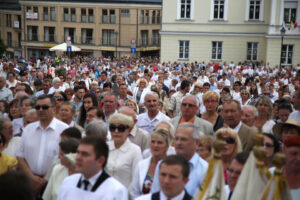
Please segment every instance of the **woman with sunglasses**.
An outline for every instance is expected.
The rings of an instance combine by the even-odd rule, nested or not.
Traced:
[[[131,182],[134,172],[135,167],[142,158],[141,151],[140,147],[132,143],[127,137],[133,127],[134,123],[132,118],[126,115],[120,113],[116,113],[111,115],[108,120],[109,126],[109,130],[111,134],[112,140],[108,142],[109,150],[109,155],[106,168],[108,173],[122,183],[126,187],[128,188]]]
[[[240,100],[241,106],[246,105],[248,105],[250,101],[250,92],[244,87],[242,87],[241,90],[240,94],[241,98]]]
[[[227,182],[227,169],[236,154],[242,151],[242,147],[241,142],[237,133],[233,129],[229,128],[220,128],[215,134],[215,140],[220,138],[224,141],[224,145],[222,150],[221,153],[221,158],[223,166],[224,172],[224,176],[226,184]]]
[[[150,146],[151,156],[143,160],[138,163],[136,168],[135,169],[134,174],[131,185],[130,184],[129,192],[131,199],[134,199],[144,194],[148,194],[150,192],[154,176],[154,173],[158,162],[166,157],[167,151],[169,147],[170,140],[169,139],[168,130],[164,128],[160,128],[156,130],[151,134],[151,139]]]
[[[263,144],[263,146],[267,153],[266,152],[266,157],[264,161],[265,166],[268,168],[274,167],[273,166],[272,161],[273,157],[276,153],[280,151],[280,145],[277,138],[272,134],[267,133],[263,133],[264,137]]]

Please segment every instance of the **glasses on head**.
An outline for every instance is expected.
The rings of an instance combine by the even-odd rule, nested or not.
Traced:
[[[264,143],[263,145],[264,147],[271,148],[275,146],[269,143]]]
[[[110,126],[109,124],[109,129],[111,132],[115,132],[116,130],[117,128],[118,130],[118,132],[124,132],[128,127],[129,126],[121,125],[117,126],[112,124]]]
[[[65,99],[61,96],[54,96],[54,98],[58,101],[63,101]]]
[[[182,103],[183,108],[184,107],[188,106],[189,107],[196,107],[196,105],[187,103]]]
[[[35,108],[36,110],[40,110],[41,107],[42,109],[43,110],[47,110],[52,106],[46,105],[36,105]]]
[[[225,137],[221,139],[226,142],[228,144],[235,144],[236,140],[234,138],[230,137]]]

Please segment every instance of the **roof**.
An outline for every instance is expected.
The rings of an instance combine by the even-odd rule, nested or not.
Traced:
[[[65,2],[82,3],[122,3],[139,4],[158,4],[158,5],[162,4],[162,0],[22,0],[25,1],[30,1],[49,2]]]
[[[21,7],[19,3],[11,3],[1,2],[0,5],[0,9],[3,10],[21,10]]]

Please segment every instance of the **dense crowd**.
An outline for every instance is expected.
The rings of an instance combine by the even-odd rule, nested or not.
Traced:
[[[300,67],[272,66],[265,62],[215,63],[202,62],[184,63],[159,62],[158,58],[130,58],[110,59],[78,56],[72,57],[46,57],[36,59],[0,60],[0,175],[0,185],[11,186],[18,185],[21,191],[28,189],[28,193],[19,193],[31,198],[49,200],[90,199],[191,199],[199,185],[205,178],[208,168],[208,164],[213,155],[213,142],[220,137],[225,144],[221,152],[221,156],[227,192],[226,199],[230,199],[247,158],[254,145],[253,138],[256,134],[263,134],[263,146],[266,151],[263,164],[272,171],[273,165],[272,158],[278,152],[285,152],[288,161],[283,170],[293,199],[300,195]],[[18,183],[14,179],[25,180]]]

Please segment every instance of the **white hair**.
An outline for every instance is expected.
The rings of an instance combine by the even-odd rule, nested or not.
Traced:
[[[254,117],[257,117],[259,115],[258,111],[256,107],[251,105],[244,105],[243,107],[242,105],[242,111],[243,109],[247,109],[247,108],[252,110]]]
[[[159,98],[159,97],[157,93],[155,92],[149,91],[151,92],[147,92],[144,98],[144,101],[146,101],[147,96],[151,96],[149,95],[153,96],[156,96],[158,100]]]

